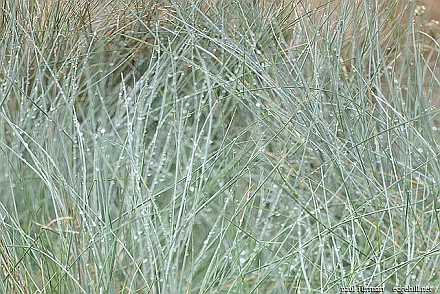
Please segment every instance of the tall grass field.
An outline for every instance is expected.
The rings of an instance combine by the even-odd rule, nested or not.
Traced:
[[[437,293],[440,289],[440,127],[439,121],[440,87],[438,22],[427,19],[430,8],[411,1],[383,0],[284,1],[252,0],[104,0],[1,0],[0,5],[0,293],[149,293],[153,294],[222,293]]]

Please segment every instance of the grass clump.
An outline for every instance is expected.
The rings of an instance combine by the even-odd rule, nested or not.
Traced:
[[[0,62],[0,170],[0,290],[6,293],[294,293],[335,292],[347,285],[383,286],[389,293],[395,285],[439,286],[439,221],[438,200],[439,182],[437,109],[433,107],[438,81],[436,75],[436,43],[431,40],[429,57],[423,45],[430,35],[419,32],[409,6],[402,11],[396,0],[379,7],[374,1],[346,2],[336,6],[327,2],[315,9],[300,1],[287,4],[252,1],[133,1],[112,1],[102,7],[96,2],[74,7],[70,2],[5,1],[2,9]],[[397,28],[398,19],[408,24]]]

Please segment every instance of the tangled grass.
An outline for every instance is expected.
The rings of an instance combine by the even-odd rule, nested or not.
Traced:
[[[436,99],[438,42],[413,21],[413,6],[402,8],[397,1],[388,1],[383,7],[375,1],[327,3],[312,8],[297,0],[289,4],[264,1],[111,1],[101,7],[98,1],[73,5],[68,1],[3,0],[0,31],[0,293],[337,293],[343,285],[383,286],[388,294],[394,286],[419,285],[439,289],[439,191],[440,175]]]

